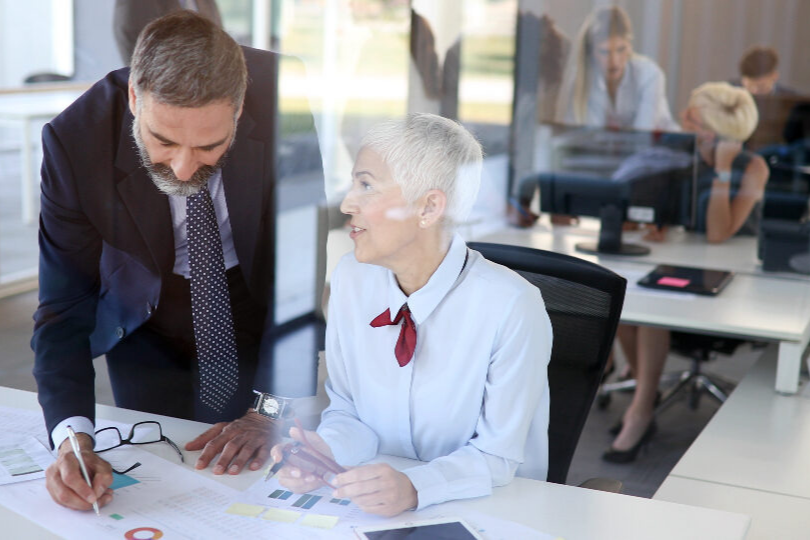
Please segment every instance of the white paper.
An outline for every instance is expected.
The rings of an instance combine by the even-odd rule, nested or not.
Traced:
[[[135,447],[125,446],[104,454],[115,468],[124,467],[140,462],[141,466],[126,474],[139,482],[115,490],[113,502],[101,508],[100,518],[91,511],[79,512],[62,507],[53,501],[46,489],[44,479],[0,487],[0,503],[62,537],[70,539],[104,538],[119,539],[147,532],[152,529],[160,531],[164,539],[237,538],[273,538],[295,540],[301,538],[301,529],[257,519],[253,520],[223,513],[223,508],[236,499],[238,491],[209,478]],[[313,528],[309,537],[318,539],[324,535],[322,531]]]
[[[0,485],[44,478],[47,467],[54,461],[54,457],[46,447],[34,436],[5,431],[0,438]]]

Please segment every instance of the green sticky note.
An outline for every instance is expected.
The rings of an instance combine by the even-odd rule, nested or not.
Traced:
[[[296,511],[273,508],[268,508],[266,512],[260,516],[264,520],[286,523],[293,523],[300,517],[301,513]]]
[[[300,522],[301,525],[323,529],[330,529],[334,527],[340,519],[336,516],[312,514],[308,514]]]
[[[250,517],[256,517],[260,515],[266,508],[262,506],[240,503],[234,503],[226,509],[226,512],[232,514]]]

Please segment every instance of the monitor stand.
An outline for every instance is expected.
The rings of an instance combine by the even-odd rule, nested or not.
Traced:
[[[585,242],[576,244],[575,247],[578,251],[591,254],[611,254],[633,256],[646,255],[650,253],[650,249],[644,246],[633,244],[626,244],[621,241],[623,229],[623,213],[620,208],[614,205],[605,205],[600,210],[600,230],[598,243],[592,242]]]

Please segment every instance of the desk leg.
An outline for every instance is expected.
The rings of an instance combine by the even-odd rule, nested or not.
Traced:
[[[801,357],[805,347],[805,344],[783,341],[779,343],[778,354],[778,358],[775,390],[781,394],[795,394],[798,390],[799,378],[801,362]]]
[[[22,156],[23,160],[21,173],[21,206],[22,220],[24,224],[29,224],[33,223],[34,217],[34,206],[33,199],[34,195],[33,182],[34,181],[33,174],[32,160],[33,156],[31,145],[31,137],[30,120],[26,117],[23,121],[23,149]]]

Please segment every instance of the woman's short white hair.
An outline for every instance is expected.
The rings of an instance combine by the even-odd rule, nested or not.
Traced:
[[[725,82],[707,82],[696,88],[691,94],[688,106],[697,108],[700,112],[703,123],[714,132],[722,137],[738,141],[745,141],[750,137],[758,123],[758,112],[756,104],[751,94],[744,88],[733,86]]]
[[[425,113],[411,113],[400,119],[384,122],[373,127],[362,140],[361,147],[373,150],[380,156],[389,168],[394,179],[399,185],[407,202],[411,205],[433,188],[446,194],[447,202],[444,219],[445,224],[451,227],[465,220],[469,214],[479,191],[483,156],[481,146],[472,134],[456,122],[437,115]]]

